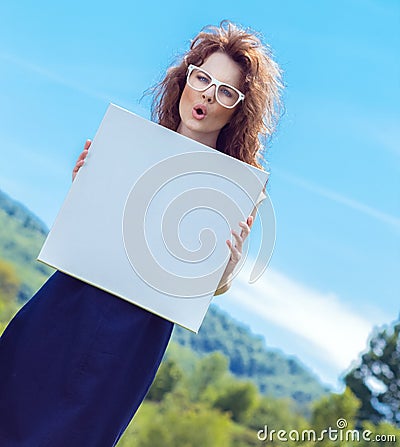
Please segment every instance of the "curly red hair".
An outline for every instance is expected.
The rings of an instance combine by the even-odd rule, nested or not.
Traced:
[[[268,139],[272,136],[280,116],[281,105],[280,96],[283,87],[280,68],[272,58],[269,47],[263,44],[260,39],[255,33],[247,31],[228,21],[222,21],[219,27],[211,26],[205,27],[193,40],[189,50],[184,56],[178,65],[169,68],[165,77],[153,90],[155,94],[152,107],[152,119],[162,125],[172,130],[177,129],[181,119],[179,113],[179,101],[186,83],[186,75],[189,64],[200,66],[213,52],[221,52],[227,55],[240,66],[242,74],[241,84],[239,88],[245,95],[245,100],[238,105],[229,123],[222,128],[218,137],[216,149],[256,167],[263,168],[258,160],[263,157],[261,153],[262,149],[261,138]]]

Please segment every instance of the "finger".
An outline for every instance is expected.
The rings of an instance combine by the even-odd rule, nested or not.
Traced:
[[[242,228],[241,235],[241,236],[243,240],[249,235],[250,231],[250,227],[247,223],[243,222],[239,222],[239,226]]]
[[[90,139],[87,139],[84,146],[84,150],[88,150],[90,148],[91,144],[92,143]]]
[[[83,166],[84,162],[84,160],[81,160],[77,162],[75,166],[74,170],[77,170],[75,171],[79,170],[79,168]]]
[[[243,240],[241,236],[239,236],[239,235],[235,230],[231,230],[231,232],[233,235],[235,239],[236,243],[236,248],[241,251],[242,249]]]
[[[83,151],[82,151],[77,160],[77,162],[78,162],[85,159],[87,157],[89,149],[92,143],[90,139],[87,139],[85,143]]]
[[[247,223],[250,228],[251,228],[251,227],[254,222],[254,218],[252,215],[247,218]]]
[[[91,145],[91,140],[87,139],[85,143],[84,148],[80,155],[79,156],[75,165],[72,172],[72,180],[74,181],[75,178],[79,170],[84,164],[86,158],[88,154],[88,151]]]
[[[72,172],[73,179],[74,179],[79,170],[82,166],[84,163],[84,161],[80,161],[78,162],[77,162]]]
[[[234,263],[235,264],[237,264],[241,258],[241,252],[235,248],[230,240],[226,240],[227,244],[230,249],[231,252],[230,261]]]
[[[86,149],[82,151],[77,160],[77,163],[81,161],[85,160],[86,156],[87,158],[88,153],[88,149]]]

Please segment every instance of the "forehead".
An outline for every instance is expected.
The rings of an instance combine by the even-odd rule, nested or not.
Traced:
[[[239,65],[230,57],[224,53],[216,52],[207,57],[204,62],[200,67],[203,68],[220,81],[234,86],[239,88],[241,81],[241,70]]]

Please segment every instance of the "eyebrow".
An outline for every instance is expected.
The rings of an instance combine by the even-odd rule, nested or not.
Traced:
[[[196,67],[201,70],[202,70],[208,74],[212,77],[216,79],[220,82],[228,86],[234,87],[234,88],[239,90],[240,92],[240,87],[238,87],[232,83],[226,82],[227,81],[222,81],[215,76],[208,70],[206,68],[200,67]]]

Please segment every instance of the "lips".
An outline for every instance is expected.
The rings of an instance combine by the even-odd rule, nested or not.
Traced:
[[[206,117],[207,113],[207,109],[205,105],[201,104],[197,104],[193,107],[192,111],[192,115],[195,119],[200,120],[204,119]]]

